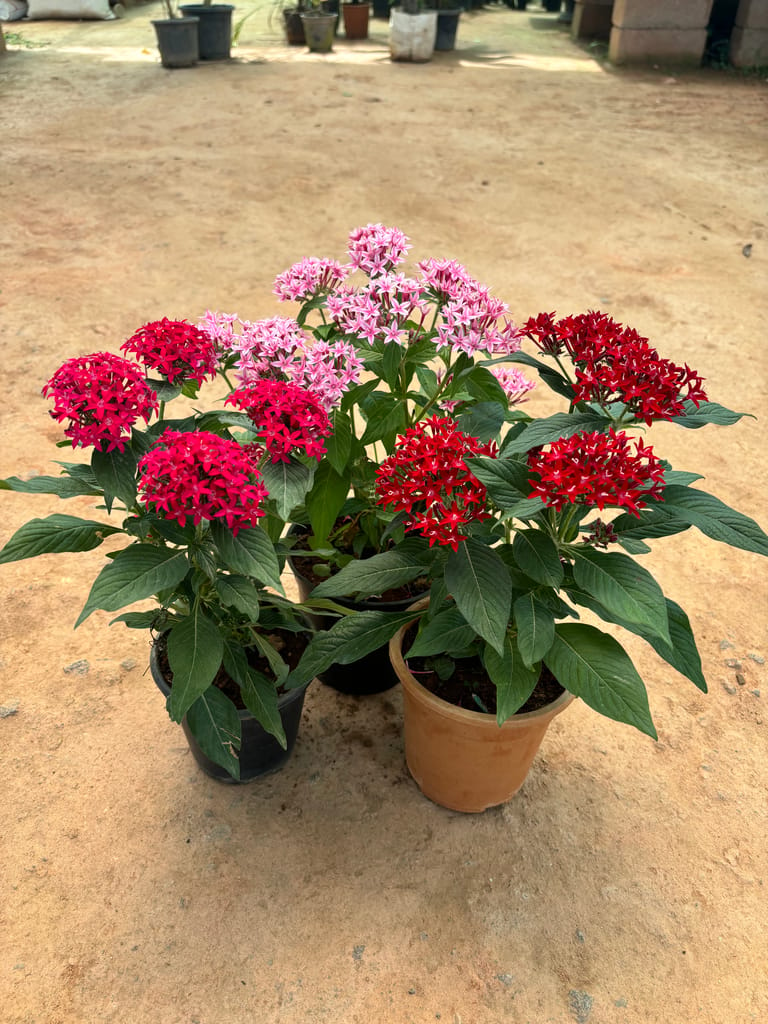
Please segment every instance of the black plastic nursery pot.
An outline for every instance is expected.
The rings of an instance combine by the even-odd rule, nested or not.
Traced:
[[[226,60],[230,58],[231,52],[233,5],[223,4],[192,4],[179,6],[184,18],[198,18],[199,58],[204,61]]]
[[[199,58],[198,25],[198,19],[189,16],[189,18],[152,20],[152,24],[155,30],[162,66],[170,69],[190,67],[196,64]]]
[[[247,709],[237,709],[241,727],[241,744],[239,755],[240,779],[235,779],[221,766],[210,760],[200,747],[190,729],[185,716],[181,724],[191,752],[198,765],[208,776],[224,783],[235,784],[251,782],[262,776],[280,770],[289,759],[295,746],[299,730],[306,691],[309,684],[286,692],[278,697],[278,709],[288,745],[285,750],[273,736],[266,731]],[[156,640],[150,651],[150,668],[154,682],[166,698],[171,694],[171,685],[164,676]]]

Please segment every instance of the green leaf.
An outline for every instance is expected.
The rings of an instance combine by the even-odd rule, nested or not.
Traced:
[[[408,555],[394,549],[371,556],[366,559],[353,559],[336,574],[319,584],[313,591],[313,597],[324,597],[353,595],[360,599],[383,594],[388,590],[411,581],[424,573],[424,566]]]
[[[336,622],[330,630],[317,633],[305,651],[298,665],[290,674],[284,684],[285,688],[295,688],[303,685],[335,663],[350,664],[386,644],[400,628],[418,618],[420,613],[411,611],[392,613],[367,611],[351,615]]]
[[[212,521],[210,530],[211,536],[223,561],[230,570],[254,577],[264,584],[284,593],[280,578],[280,567],[273,543],[263,529],[259,525],[240,531],[235,535],[222,521]]]
[[[306,507],[313,533],[317,538],[327,538],[345,502],[349,489],[349,478],[345,475],[339,475],[328,462],[322,461],[316,471],[313,485],[306,498]]]
[[[512,588],[506,567],[495,551],[471,539],[460,542],[457,550],[449,555],[445,569],[445,580],[449,591],[467,622],[501,654],[511,609]]]
[[[249,669],[244,684],[241,684],[241,695],[247,708],[264,729],[268,733],[275,737],[283,749],[287,749],[287,741],[278,706],[278,698],[275,684],[259,673]]]
[[[106,525],[98,521],[84,520],[68,515],[55,514],[43,519],[32,519],[17,530],[0,551],[0,564],[8,563],[48,553],[77,552],[92,550],[100,545],[107,536],[121,532],[118,528]]]
[[[558,413],[529,423],[521,433],[508,444],[505,451],[511,453],[524,453],[535,447],[539,447],[584,431],[606,431],[612,422],[606,417],[596,413],[574,413]]]
[[[574,387],[570,383],[565,376],[552,367],[523,352],[519,351],[504,357],[504,361],[509,361],[519,363],[536,368],[542,380],[556,393],[570,400],[572,399],[575,393]]]
[[[768,537],[755,521],[731,508],[717,498],[703,491],[677,485],[672,485],[664,489],[663,506],[665,510],[670,510],[682,520],[696,527],[706,536],[736,548],[768,556]]]
[[[156,393],[158,400],[167,403],[179,396],[182,392],[181,385],[172,384],[166,379],[159,379],[147,378],[147,383],[152,390]]]
[[[620,541],[651,539],[675,535],[685,531],[690,528],[690,524],[681,519],[672,509],[667,510],[660,506],[654,506],[640,511],[638,516],[630,513],[623,513],[616,517],[612,522],[614,532]]]
[[[460,611],[456,608],[451,608],[438,614],[424,625],[407,653],[408,657],[424,657],[436,654],[445,653],[452,655],[461,653],[472,643],[476,636],[476,632],[472,626],[467,623]]]
[[[237,781],[240,777],[240,767],[238,753],[241,743],[241,724],[237,709],[231,700],[221,690],[211,685],[190,707],[187,713],[187,723],[201,750],[210,760],[224,768]]]
[[[135,504],[137,492],[136,483],[137,459],[135,454],[129,446],[122,452],[116,450],[106,453],[94,448],[91,461],[91,467],[99,486],[103,489],[107,510],[111,511],[114,499],[118,498],[129,508]]]
[[[646,689],[630,658],[616,640],[590,625],[566,623],[556,625],[554,644],[543,660],[560,684],[595,710],[611,719],[631,725],[655,739],[657,734],[651,718]]]
[[[332,467],[340,476],[344,476],[351,453],[353,433],[351,419],[339,410],[335,410],[332,417],[333,433],[325,441],[327,453],[327,458]]]
[[[282,520],[287,520],[292,510],[304,503],[306,493],[311,486],[313,477],[313,470],[297,460],[274,462],[266,458],[260,468],[264,484],[269,492],[270,499],[276,502],[278,514]]]
[[[531,489],[528,483],[528,470],[524,464],[511,459],[498,459],[485,456],[479,456],[465,460],[468,468],[486,488],[490,499],[504,511],[509,507],[526,499]]]
[[[64,475],[56,477],[40,475],[24,481],[15,476],[0,481],[0,490],[8,490],[25,493],[41,493],[54,494],[64,499],[82,495],[99,495],[102,490],[85,481]]]
[[[497,438],[505,419],[505,407],[497,402],[479,402],[468,411],[460,415],[457,422],[462,432],[483,442]]]
[[[197,699],[208,689],[222,664],[224,645],[218,626],[196,606],[189,615],[174,625],[167,635],[168,658],[173,676],[173,682],[168,704],[169,713],[173,721],[180,722]]]
[[[517,631],[517,645],[524,664],[529,668],[541,661],[551,646],[554,639],[555,616],[553,612],[536,599],[535,595],[531,591],[518,598],[513,605],[513,616]]]
[[[401,401],[392,394],[376,392],[367,397],[361,405],[362,411],[366,419],[366,427],[360,442],[364,445],[368,445],[384,439],[387,448],[389,441],[393,440],[398,433],[405,429],[405,414]]]
[[[506,394],[494,374],[484,366],[476,365],[461,377],[461,382],[476,401],[482,403],[486,402],[499,405],[505,410],[508,404]]]
[[[216,591],[220,601],[226,607],[233,607],[246,616],[252,622],[258,622],[260,606],[259,602],[258,589],[250,578],[239,575],[223,575],[219,574],[216,578]]]
[[[536,686],[540,672],[540,665],[534,668],[526,665],[520,655],[512,638],[507,636],[505,640],[504,653],[502,657],[490,647],[486,647],[483,660],[487,673],[496,687],[497,709],[497,723],[500,725],[519,710],[529,698]]]
[[[148,629],[154,626],[158,616],[157,609],[152,611],[136,612],[127,612],[120,615],[111,620],[110,625],[119,622],[125,623],[128,628],[141,629]]]
[[[512,549],[514,557],[520,569],[536,582],[543,585],[556,588],[560,586],[564,577],[564,572],[557,546],[551,538],[540,530],[532,529],[524,529],[517,532],[514,537]]]
[[[708,424],[727,425],[732,425],[745,416],[755,417],[749,414],[735,412],[713,402],[701,402],[698,407],[690,400],[684,402],[685,411],[682,415],[672,418],[671,422],[690,429],[697,429]]]
[[[185,553],[151,545],[134,544],[119,552],[101,571],[94,582],[85,605],[74,626],[78,626],[95,610],[116,611],[125,606],[150,597],[163,590],[175,587],[187,574],[189,564]]]
[[[574,575],[577,584],[594,597],[605,607],[628,622],[636,623],[666,642],[670,642],[667,607],[662,590],[652,575],[629,556],[618,552],[599,552],[585,545],[572,551]]]

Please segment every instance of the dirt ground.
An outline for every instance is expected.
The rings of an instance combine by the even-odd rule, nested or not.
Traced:
[[[0,762],[3,810],[0,828],[0,1017],[9,1024],[427,1024],[724,1024],[768,1020],[767,894],[768,592],[764,562],[691,533],[659,543],[649,560],[667,592],[690,612],[711,690],[705,697],[639,643],[629,646],[649,689],[659,742],[602,719],[578,701],[555,722],[523,791],[507,806],[474,817],[448,812],[423,799],[404,769],[398,690],[360,701],[312,686],[295,755],[283,772],[246,787],[223,787],[200,774],[147,672],[148,638],[95,613],[75,633],[71,628],[104,555],[58,555],[0,568]],[[284,310],[270,294],[274,275],[305,254],[341,256],[349,229],[374,220],[399,226],[414,240],[413,256],[454,256],[509,302],[514,317],[601,308],[649,336],[666,357],[694,365],[707,379],[711,399],[758,416],[726,429],[653,428],[658,452],[707,478],[700,484],[768,526],[765,508],[766,272],[766,79],[714,71],[614,70],[533,4],[525,15],[499,6],[462,15],[457,50],[418,67],[389,62],[386,22],[374,21],[366,43],[339,41],[328,57],[286,47],[264,0],[254,0],[232,62],[174,72],[160,68],[150,23],[160,5],[137,6],[113,23],[16,23],[1,69],[0,333],[6,381],[0,417],[0,477],[50,471],[59,435],[39,388],[65,357],[117,347],[140,324],[163,315],[194,318],[210,307],[254,319]],[[3,493],[0,543],[32,515],[89,514],[88,502]]]

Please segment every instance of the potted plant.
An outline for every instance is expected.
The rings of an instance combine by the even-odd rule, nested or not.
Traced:
[[[307,0],[307,4],[300,14],[303,25],[306,44],[311,52],[326,53],[331,52],[338,19],[338,11],[334,12],[328,10],[321,0]]]
[[[193,66],[199,60],[198,21],[194,18],[179,18],[175,0],[163,0],[163,5],[167,18],[152,20],[162,65],[167,68],[180,68]]]
[[[368,0],[346,0],[340,4],[346,39],[354,40],[366,39],[368,35],[369,18],[370,10]]]
[[[372,612],[347,618],[313,640],[291,678],[297,683],[323,670],[330,659],[353,661],[372,641],[397,635],[390,651],[403,683],[407,763],[424,793],[445,806],[473,812],[508,799],[521,784],[549,718],[576,696],[605,716],[656,737],[645,685],[615,634],[617,627],[642,638],[667,663],[705,692],[707,687],[689,618],[636,558],[650,551],[649,540],[674,536],[694,527],[709,538],[757,554],[768,555],[768,538],[758,524],[699,487],[698,473],[674,469],[637,435],[659,420],[688,429],[736,423],[742,416],[708,399],[700,375],[661,356],[648,340],[599,311],[560,319],[549,313],[530,319],[521,331],[535,352],[511,352],[503,360],[532,368],[565,405],[565,410],[536,419],[517,406],[500,445],[482,440],[454,414],[423,417],[402,433],[376,471],[378,502],[401,519],[404,534],[391,550],[350,563],[315,589],[314,597],[365,596],[378,591],[384,574],[390,583],[420,575],[429,579],[429,599],[403,614]],[[437,764],[432,741],[446,739],[446,760]],[[522,764],[503,747],[522,738]],[[581,619],[583,612],[608,624],[609,632]],[[467,747],[470,764],[460,761]]]
[[[197,398],[201,386],[220,377],[227,383],[231,360],[205,332],[184,321],[165,319],[144,325],[122,345],[123,355],[102,352],[66,360],[42,389],[72,446],[90,450],[89,462],[61,462],[61,475],[4,479],[0,488],[25,493],[51,493],[64,499],[91,497],[98,512],[93,519],[58,514],[25,523],[0,550],[0,565],[55,552],[87,552],[110,539],[110,555],[96,577],[76,626],[98,609],[118,613],[113,621],[150,632],[155,641],[151,664],[172,720],[183,724],[194,755],[210,775],[244,781],[281,765],[297,735],[305,684],[289,690],[285,681],[312,632],[302,608],[285,598],[280,579],[285,554],[263,527],[271,501],[265,481],[279,456],[272,440],[256,437],[250,395],[230,386],[226,404],[207,411],[183,409],[174,419],[167,416],[170,401]],[[325,422],[316,409],[317,437],[304,426],[304,447],[319,446]],[[313,409],[312,399],[295,388],[294,399]],[[139,601],[151,606],[122,612]],[[293,433],[290,445],[302,442]]]
[[[517,332],[509,320],[507,307],[455,261],[432,258],[423,260],[407,274],[402,271],[411,245],[401,230],[371,223],[350,233],[345,264],[329,258],[307,257],[277,276],[274,289],[281,300],[299,304],[295,317],[279,317],[253,323],[215,314],[204,322],[222,348],[233,353],[237,374],[246,381],[268,373],[285,380],[295,380],[323,395],[333,430],[325,440],[326,451],[311,474],[297,459],[288,458],[282,480],[267,481],[271,493],[279,496],[280,518],[274,522],[275,537],[286,523],[292,528],[286,539],[303,595],[351,561],[391,549],[404,537],[403,518],[383,507],[376,499],[376,469],[392,450],[398,434],[438,409],[454,408],[465,428],[486,439],[498,439],[511,407],[522,400],[533,385],[517,370],[500,380],[494,360],[519,348]],[[321,677],[347,692],[372,692],[395,684],[384,637],[379,659],[348,669],[339,664]],[[391,610],[405,610],[425,589],[415,570],[408,579],[399,579],[390,587],[384,573],[372,607],[387,603]],[[338,603],[361,611],[367,607],[353,596]]]
[[[184,17],[193,17],[198,19],[199,56],[201,60],[222,60],[229,59],[231,55],[232,31],[232,16],[235,9],[234,5],[213,3],[212,0],[205,0],[198,4],[181,4],[180,9]]]
[[[437,25],[434,49],[438,51],[449,51],[454,50],[460,16],[463,8],[455,3],[455,0],[430,0],[429,6],[437,11]]]
[[[400,0],[398,6],[392,6],[390,14],[390,32],[389,43],[390,55],[393,60],[399,60],[417,62],[428,62],[432,58],[437,32],[437,11],[425,9],[424,0]]]

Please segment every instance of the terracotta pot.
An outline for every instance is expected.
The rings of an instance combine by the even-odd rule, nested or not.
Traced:
[[[368,35],[369,17],[370,11],[367,3],[342,3],[341,8],[346,38],[352,40],[366,39]]]
[[[508,801],[522,786],[551,721],[573,701],[573,695],[566,691],[553,703],[537,711],[515,715],[499,727],[494,716],[457,707],[444,701],[424,688],[410,672],[401,654],[405,627],[390,641],[390,659],[403,688],[403,704],[405,753],[408,769],[424,795],[434,802],[449,809],[464,812],[480,812]]]

